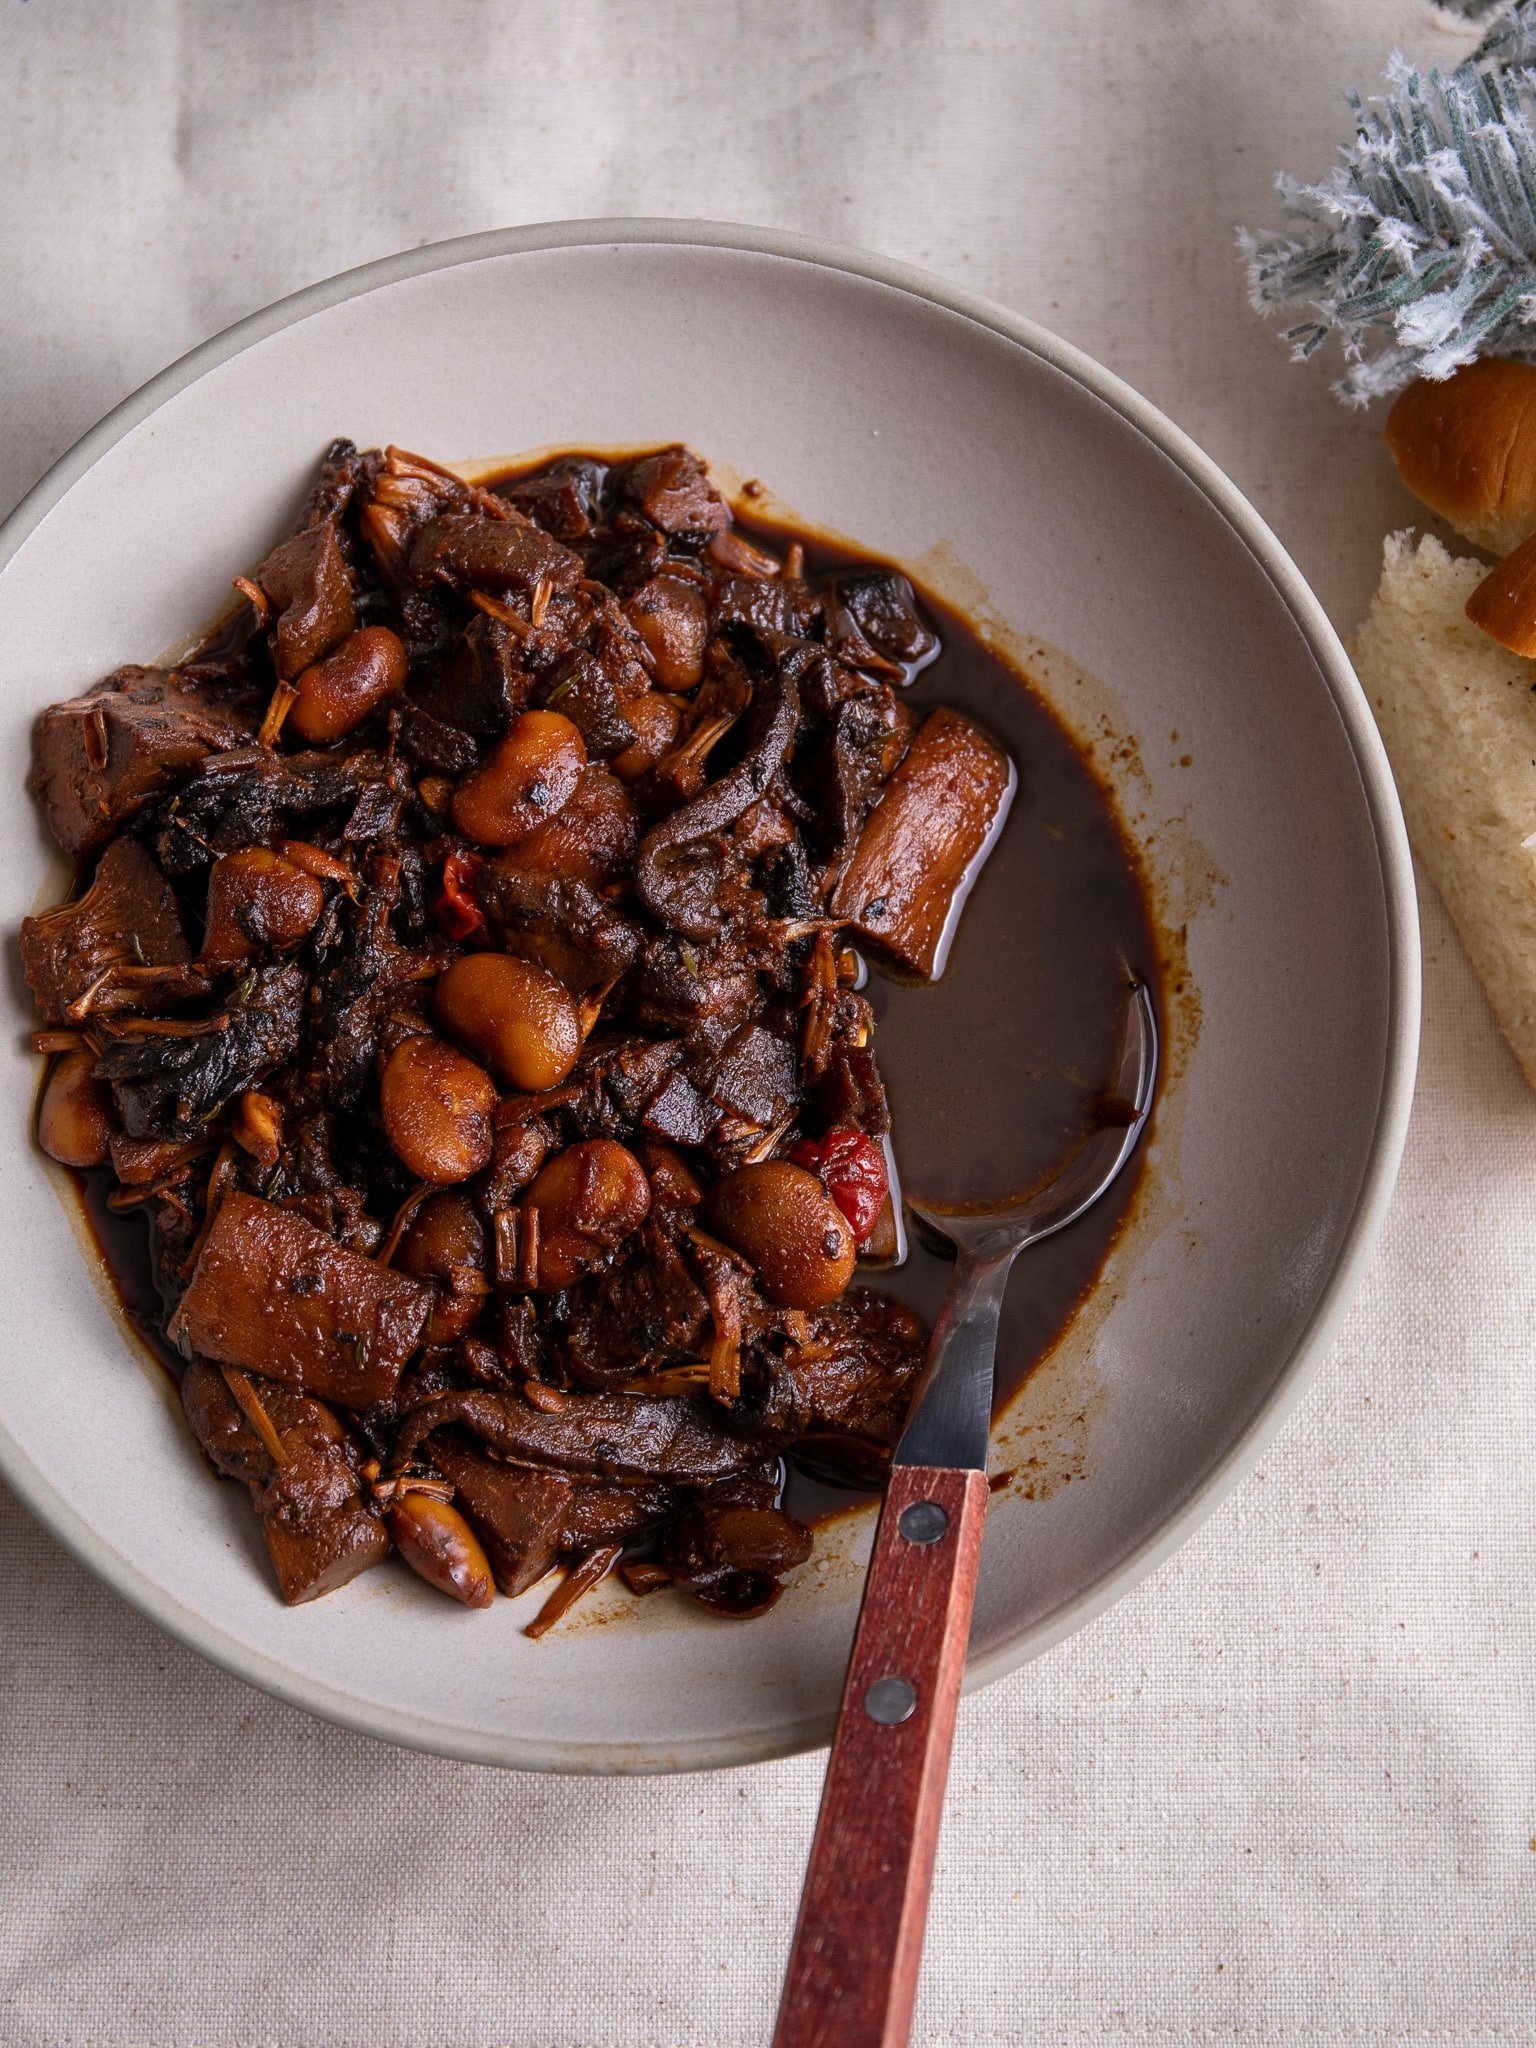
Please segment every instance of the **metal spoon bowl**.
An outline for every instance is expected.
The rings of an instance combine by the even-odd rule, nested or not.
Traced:
[[[1073,1223],[1108,1189],[1134,1152],[1149,1113],[1157,1082],[1158,1044],[1155,1017],[1147,985],[1131,976],[1113,1079],[1102,1101],[1118,1114],[1091,1132],[1048,1179],[1014,1204],[980,1213],[911,1204],[912,1212],[956,1247],[956,1269],[935,1327],[924,1372],[916,1391],[910,1421],[895,1453],[895,1463],[956,1467],[984,1466],[990,1422],[997,1334],[1009,1273],[1018,1253]]]

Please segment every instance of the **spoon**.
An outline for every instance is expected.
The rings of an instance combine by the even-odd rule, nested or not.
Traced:
[[[1048,1179],[1008,1207],[978,1214],[912,1205],[915,1214],[955,1244],[956,1263],[906,1429],[896,1448],[871,1556],[774,2036],[774,2048],[900,2048],[908,2041],[946,1778],[968,1641],[988,1494],[985,1470],[999,1321],[1009,1272],[1020,1251],[1074,1222],[1113,1182],[1136,1148],[1150,1108],[1157,1070],[1156,1027],[1147,988],[1131,978],[1114,1078],[1101,1123]]]

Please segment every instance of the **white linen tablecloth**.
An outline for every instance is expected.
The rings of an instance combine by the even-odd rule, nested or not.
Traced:
[[[924,263],[1043,321],[1111,365],[1185,426],[1257,502],[1345,629],[1368,599],[1384,529],[1412,516],[1370,424],[1345,415],[1245,308],[1232,231],[1270,218],[1272,170],[1320,171],[1349,128],[1341,87],[1374,84],[1389,46],[1454,61],[1471,38],[1421,0],[908,0],[409,5],[407,0],[0,0],[3,505],[113,402],[189,345],[283,292],[393,249],[502,224],[607,212],[705,215],[807,230]],[[1427,897],[1425,1039],[1417,1112],[1385,1245],[1310,1399],[1256,1471],[1179,1555],[1091,1628],[963,1706],[916,2033],[926,2043],[1506,2042],[1535,2040],[1536,1420],[1536,1113],[1436,901]],[[408,2048],[632,2048],[766,2042],[821,1774],[820,1758],[676,1781],[574,1782],[498,1773],[407,1754],[308,1719],[202,1664],[94,1583],[8,1499],[0,1503],[0,2039],[11,2048]]]

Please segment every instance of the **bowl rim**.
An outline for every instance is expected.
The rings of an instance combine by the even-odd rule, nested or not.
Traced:
[[[939,307],[1013,342],[1088,390],[1173,462],[1220,514],[1265,572],[1318,664],[1357,764],[1381,868],[1388,944],[1388,1018],[1381,1092],[1359,1194],[1318,1300],[1273,1385],[1228,1450],[1158,1528],[1059,1610],[968,1665],[964,1689],[977,1689],[1026,1664],[1098,1616],[1181,1546],[1258,1458],[1303,1397],[1371,1257],[1385,1221],[1407,1131],[1417,1061],[1421,972],[1417,905],[1407,833],[1387,756],[1361,685],[1322,605],[1256,508],[1188,435],[1122,379],[1041,325],[927,270],[871,252],[784,230],[687,218],[592,217],[493,230],[424,245],[344,271],[275,301],[195,346],[122,400],[59,457],[0,524],[0,579],[33,530],[107,451],[182,390],[253,345],[317,313],[402,280],[503,256],[607,246],[695,247],[791,260],[876,283]],[[401,1745],[457,1760],[571,1774],[618,1774],[737,1766],[792,1755],[827,1743],[835,1721],[831,1712],[766,1730],[661,1744],[563,1744],[458,1728],[370,1702],[295,1673],[277,1659],[222,1630],[147,1579],[63,1497],[0,1421],[0,1477],[74,1557],[161,1628],[229,1673],[326,1720]]]

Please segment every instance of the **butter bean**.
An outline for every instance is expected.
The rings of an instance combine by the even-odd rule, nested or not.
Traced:
[[[486,1553],[464,1517],[450,1504],[428,1493],[408,1491],[398,1496],[387,1511],[387,1526],[402,1556],[425,1581],[470,1608],[488,1607],[494,1596],[494,1582]]]
[[[535,1092],[558,1086],[573,1069],[582,1041],[578,1007],[568,990],[547,969],[510,955],[484,952],[464,955],[450,965],[438,981],[435,998],[435,1018],[443,1030],[483,1061],[503,1085],[524,1092]]]
[[[626,703],[622,714],[636,734],[635,742],[622,750],[611,762],[612,772],[623,782],[634,782],[667,753],[674,743],[681,725],[682,714],[677,701],[653,689]]]
[[[559,811],[573,793],[586,760],[585,746],[577,726],[558,712],[541,710],[522,712],[484,762],[458,786],[452,801],[452,816],[459,832],[480,845],[502,846],[514,844]]]
[[[402,1161],[418,1178],[443,1185],[458,1182],[481,1170],[490,1160],[492,1144],[491,1114],[497,1099],[494,1083],[484,1069],[442,1039],[417,1034],[404,1040],[390,1055],[380,1083],[380,1105],[386,1136]]]
[[[393,1262],[397,1269],[434,1286],[437,1296],[422,1340],[428,1347],[452,1344],[464,1336],[478,1319],[491,1285],[486,1275],[487,1234],[479,1213],[469,1196],[457,1189],[446,1189],[424,1201],[406,1229]]]
[[[822,1307],[837,1299],[852,1279],[857,1249],[851,1228],[814,1173],[785,1161],[777,1160],[736,1168],[717,1183],[710,1196],[706,1215],[717,1234],[752,1263],[764,1294],[783,1307],[806,1310]]]
[[[105,1165],[114,1124],[110,1089],[95,1077],[97,1054],[87,1046],[65,1053],[54,1064],[46,1082],[38,1113],[37,1140],[42,1150],[60,1163],[80,1170]]]
[[[267,951],[286,952],[299,944],[316,923],[324,903],[323,887],[314,875],[282,855],[259,845],[225,855],[215,862],[209,877],[202,961],[212,967],[231,967]]]
[[[574,1144],[546,1162],[524,1197],[524,1210],[538,1210],[538,1287],[546,1292],[563,1288],[597,1265],[644,1220],[650,1208],[650,1186],[640,1161],[624,1146],[612,1140],[598,1139]]]
[[[397,635],[385,627],[371,626],[354,631],[332,653],[303,671],[294,682],[298,695],[288,715],[289,729],[311,744],[326,744],[351,732],[385,701],[404,687],[409,666],[405,648]]]
[[[709,620],[707,600],[698,586],[681,578],[661,574],[641,585],[625,603],[626,614],[652,654],[657,684],[663,689],[681,691],[693,688],[702,678]]]

